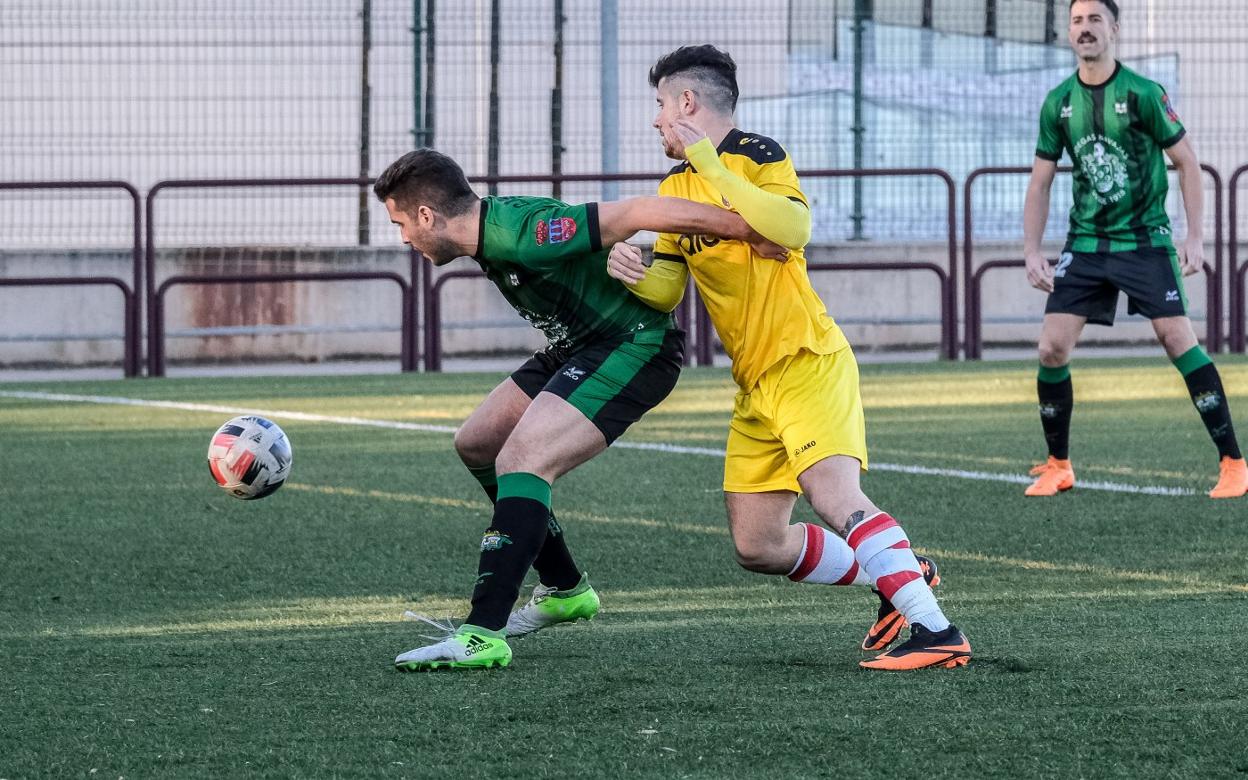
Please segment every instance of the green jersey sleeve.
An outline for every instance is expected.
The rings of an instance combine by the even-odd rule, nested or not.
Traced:
[[[1051,93],[1046,99],[1041,109],[1039,123],[1039,132],[1035,155],[1039,158],[1055,162],[1061,159],[1063,150],[1059,125],[1059,117],[1060,113],[1059,98]]]
[[[1148,132],[1162,149],[1167,149],[1178,143],[1185,135],[1186,131],[1165,90],[1160,84],[1154,84],[1155,89],[1141,96],[1140,107],[1140,116]]]
[[[571,260],[579,260],[600,251],[602,247],[596,203],[570,205],[547,198],[506,197],[486,199],[490,209],[483,221],[483,234],[481,238],[482,257],[510,262],[538,271],[552,270]]]

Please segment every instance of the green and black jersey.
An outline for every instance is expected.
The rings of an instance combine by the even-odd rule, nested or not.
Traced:
[[[1164,207],[1168,184],[1164,151],[1180,141],[1186,133],[1162,86],[1119,64],[1110,79],[1102,85],[1088,86],[1080,80],[1077,72],[1048,94],[1041,111],[1037,157],[1057,162],[1065,149],[1073,163],[1073,195],[1067,251],[1079,252],[1123,252],[1145,247],[1172,247],[1170,224]]]
[[[606,255],[599,230],[597,204],[572,205],[542,197],[511,196],[483,198],[476,259],[483,271],[520,315],[546,334],[552,347],[569,354],[604,339],[618,339],[641,330],[673,330],[676,326],[673,316],[647,306],[606,272]]]

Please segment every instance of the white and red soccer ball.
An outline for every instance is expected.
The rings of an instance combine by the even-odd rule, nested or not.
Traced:
[[[281,487],[289,475],[293,459],[290,443],[281,428],[270,420],[255,415],[246,415],[233,418],[220,427],[214,435],[208,449],[208,465],[216,483],[236,498],[247,500],[262,498],[271,494]]]

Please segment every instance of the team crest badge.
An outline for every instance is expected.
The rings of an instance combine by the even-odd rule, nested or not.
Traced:
[[[575,236],[577,229],[577,225],[574,219],[569,217],[562,217],[549,220],[539,220],[535,227],[535,238],[537,246],[542,246],[548,242],[552,245],[567,242]]]
[[[1126,165],[1116,148],[1099,141],[1093,141],[1091,154],[1079,154],[1080,166],[1093,185],[1096,195],[1102,204],[1117,202],[1121,197],[1126,185],[1127,177]]]
[[[1173,107],[1167,94],[1162,94],[1162,102],[1167,118],[1173,123],[1180,124],[1180,119],[1177,113]]]

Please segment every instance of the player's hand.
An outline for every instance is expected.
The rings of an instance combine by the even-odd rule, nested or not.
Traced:
[[[1202,240],[1189,237],[1184,242],[1177,250],[1181,273],[1185,277],[1195,274],[1203,269],[1204,261],[1204,248]]]
[[[771,241],[756,233],[746,240],[754,252],[759,255],[766,258],[784,262],[789,259],[789,252],[788,248]]]
[[[670,124],[673,131],[685,147],[692,145],[703,139],[708,137],[705,132],[687,119],[677,119]]]
[[[1042,252],[1028,253],[1025,258],[1026,277],[1031,286],[1039,290],[1052,293],[1053,289],[1054,270]]]
[[[646,274],[646,270],[641,249],[637,247],[626,243],[621,242],[613,245],[607,259],[607,270],[609,275],[627,285],[632,286],[642,281]]]
[[[684,152],[685,148],[707,137],[705,132],[689,121],[684,119],[679,119],[665,125],[661,129],[669,149],[683,159],[685,156]]]

